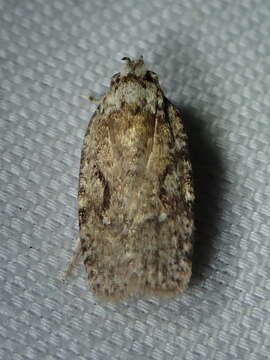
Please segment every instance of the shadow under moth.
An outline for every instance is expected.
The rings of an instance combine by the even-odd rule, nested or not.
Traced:
[[[188,152],[187,137],[178,110],[164,95],[156,74],[147,70],[142,57],[135,60],[125,57],[121,72],[114,75],[111,80],[110,87],[100,99],[88,98],[98,105],[85,133],[81,157],[78,198],[79,228],[79,237],[73,256],[68,265],[64,278],[68,277],[76,263],[82,258],[85,267],[88,285],[95,296],[113,301],[135,295],[173,296],[186,288],[191,276],[192,268],[192,235],[194,226],[193,209],[194,196],[191,165]]]

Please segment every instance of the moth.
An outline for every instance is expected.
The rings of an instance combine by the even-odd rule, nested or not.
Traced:
[[[70,274],[75,264],[82,258],[86,272],[88,285],[95,296],[108,300],[119,300],[133,295],[140,296],[173,296],[187,287],[192,271],[192,236],[194,227],[193,210],[194,195],[191,165],[188,152],[187,137],[178,109],[165,97],[156,74],[146,69],[143,58],[132,60],[126,56],[121,71],[113,76],[109,88],[100,99],[88,98],[98,106],[85,133],[81,156],[78,197],[79,237],[74,254],[65,273],[65,278]]]

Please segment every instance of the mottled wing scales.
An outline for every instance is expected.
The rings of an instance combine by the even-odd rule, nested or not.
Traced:
[[[190,160],[188,156],[187,139],[178,111],[164,96],[156,78],[140,68],[141,64],[131,61],[124,70],[124,75],[117,74],[112,79],[111,87],[103,97],[90,123],[85,136],[81,161],[78,202],[81,250],[87,275],[88,285],[95,295],[111,300],[122,298],[135,294],[172,295],[185,289],[191,276],[191,265],[193,221],[192,206],[194,198]]]

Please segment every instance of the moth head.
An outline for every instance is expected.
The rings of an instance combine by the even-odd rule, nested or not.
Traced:
[[[121,71],[121,77],[124,77],[128,75],[129,74],[133,74],[139,78],[143,78],[145,75],[147,71],[144,63],[143,56],[141,56],[137,59],[132,60],[128,57],[125,57],[121,59],[126,62],[123,65]]]

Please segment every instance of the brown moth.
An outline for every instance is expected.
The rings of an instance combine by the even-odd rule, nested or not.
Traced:
[[[194,225],[192,206],[194,199],[191,164],[189,158],[186,134],[178,111],[163,94],[156,74],[145,69],[143,58],[132,60],[126,57],[122,70],[112,77],[110,87],[98,101],[90,97],[98,106],[90,122],[85,135],[81,157],[78,199],[79,224],[80,234],[76,249],[65,275],[67,277],[78,260],[82,256],[87,276],[87,282],[94,295],[109,300],[121,299],[133,295],[159,295],[172,296],[185,289],[190,279],[192,270],[192,236]]]

